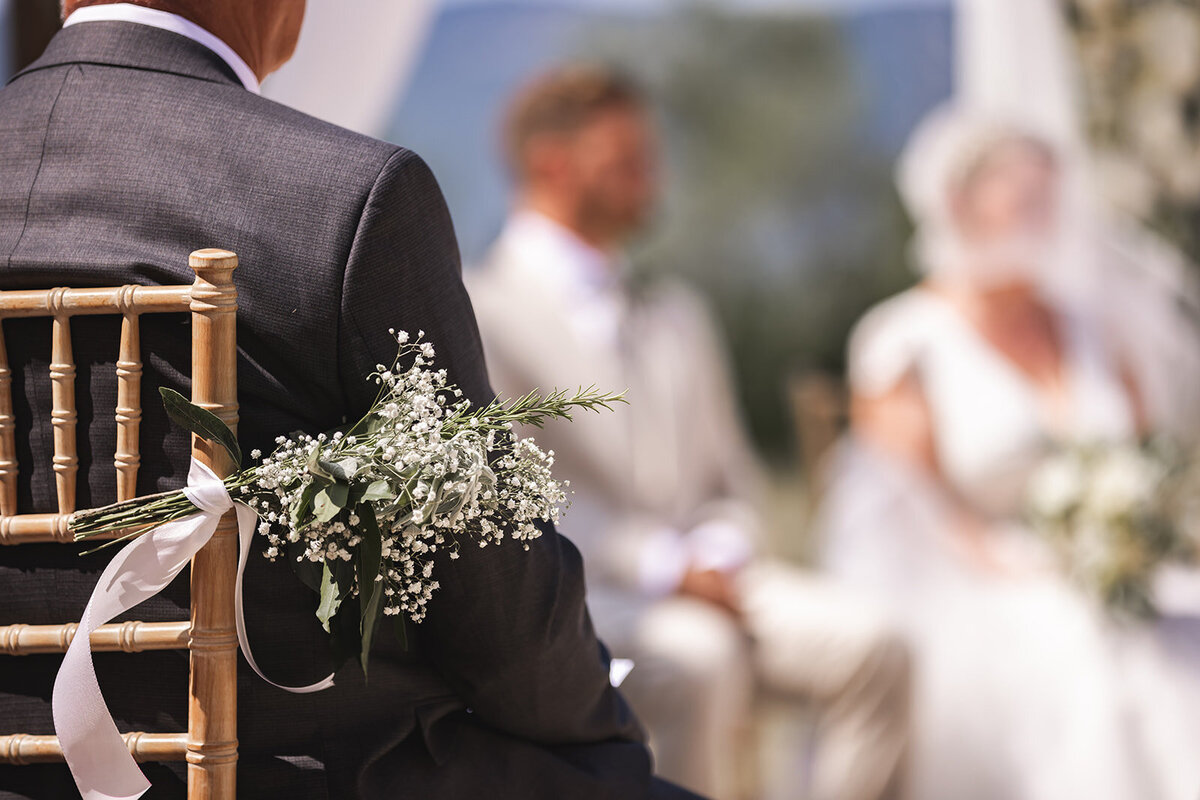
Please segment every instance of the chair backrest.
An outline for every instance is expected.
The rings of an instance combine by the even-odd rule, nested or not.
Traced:
[[[845,383],[826,372],[804,372],[791,377],[788,388],[796,445],[805,486],[809,516],[820,506],[826,489],[823,466],[834,446],[846,430],[849,422],[849,398]]]
[[[79,315],[121,315],[123,319],[116,369],[118,392],[115,415],[117,490],[118,500],[134,498],[138,468],[142,363],[138,321],[141,314],[191,312],[193,402],[214,412],[236,432],[236,326],[237,294],[231,277],[238,258],[230,251],[209,249],[193,252],[188,260],[197,277],[192,285],[0,291],[0,320],[18,317],[52,317],[51,357],[53,460],[57,494],[58,513],[19,514],[17,508],[17,465],[11,372],[0,324],[0,546],[37,542],[71,542],[68,520],[75,507],[77,464],[74,368],[69,321]],[[125,622],[101,626],[90,638],[93,651],[138,651],[187,648],[190,652],[188,727],[187,733],[128,733],[124,738],[138,761],[188,761],[188,798],[204,800],[231,800],[235,797],[237,644],[234,611],[234,591],[237,556],[237,529],[233,511],[226,515],[209,543],[193,559],[191,567],[191,613],[189,621],[162,623]],[[72,623],[57,625],[0,625],[0,655],[65,652],[78,626]],[[0,763],[18,764],[63,761],[57,737],[19,734],[0,735]],[[193,455],[223,477],[233,468],[224,449],[193,436]]]

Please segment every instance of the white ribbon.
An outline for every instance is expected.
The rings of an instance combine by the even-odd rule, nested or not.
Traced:
[[[103,572],[84,611],[76,633],[64,657],[54,685],[52,707],[54,725],[66,761],[84,800],[137,800],[150,786],[125,744],[103,700],[94,669],[90,647],[90,634],[102,625],[163,590],[211,538],[224,514],[235,507],[239,530],[240,556],[235,592],[236,626],[239,644],[248,663],[261,678],[283,690],[299,693],[320,691],[333,685],[333,675],[306,687],[288,687],[270,682],[258,667],[251,654],[243,619],[242,580],[257,520],[257,513],[244,503],[234,503],[220,479],[206,465],[192,459],[185,494],[199,512],[161,526],[137,538],[120,550]]]

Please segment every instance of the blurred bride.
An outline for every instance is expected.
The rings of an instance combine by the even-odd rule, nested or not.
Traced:
[[[1070,191],[1072,164],[1047,140],[1005,119],[949,107],[933,114],[917,131],[900,167],[900,189],[918,225],[915,249],[924,277],[918,286],[877,306],[860,322],[851,340],[852,436],[836,459],[820,523],[828,569],[886,601],[913,642],[918,668],[914,797],[953,800],[1105,800],[1193,800],[1200,795],[1200,624],[1179,613],[1139,626],[1117,626],[1057,572],[1046,548],[1019,525],[1027,480],[1055,443],[1128,440],[1173,425],[1150,369],[1122,342],[1130,341],[1079,287],[1080,271],[1100,272],[1076,261],[1099,250],[1082,248]],[[1177,311],[1165,305],[1143,321],[1158,325]]]

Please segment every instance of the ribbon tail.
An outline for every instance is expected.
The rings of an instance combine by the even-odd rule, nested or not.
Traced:
[[[106,706],[96,676],[90,646],[90,634],[100,626],[163,590],[213,535],[221,514],[202,511],[162,526],[128,543],[112,560],[102,574],[84,612],[75,635],[66,652],[53,686],[52,705],[54,725],[67,763],[84,800],[135,800],[151,787],[129,751]]]
[[[53,688],[52,705],[53,722],[68,766],[84,800],[138,800],[151,786],[132,757],[105,704],[96,675],[90,647],[90,634],[102,625],[163,590],[211,538],[225,512],[233,505],[238,518],[240,557],[236,579],[235,603],[237,638],[247,662],[263,680],[291,693],[318,692],[333,685],[333,675],[307,687],[288,687],[269,681],[254,661],[245,631],[242,591],[244,574],[258,515],[243,503],[232,503],[224,484],[208,467],[193,458],[185,494],[198,509],[197,513],[161,526],[137,538],[122,548],[103,571],[81,618],[81,622],[60,666]]]
[[[246,631],[244,615],[243,590],[244,573],[249,557],[258,518],[257,512],[244,503],[239,502],[235,504],[238,521],[240,553],[235,588],[235,608],[237,637],[244,657],[251,668],[260,678],[275,687],[285,691],[297,694],[315,693],[334,686],[334,673],[317,682],[306,686],[295,687],[282,685],[270,680],[258,666],[253,656]]]

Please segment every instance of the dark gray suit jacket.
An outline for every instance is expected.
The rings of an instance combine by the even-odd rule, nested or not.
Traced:
[[[274,436],[298,430],[317,432],[358,417],[375,396],[364,377],[395,354],[387,329],[424,330],[453,379],[478,403],[491,397],[472,309],[463,288],[454,232],[437,184],[425,164],[411,152],[328,125],[245,91],[225,64],[206,48],[173,33],[122,22],[92,22],[61,31],[41,58],[0,90],[0,288],[189,283],[188,251],[213,245],[238,253],[240,435],[244,448],[270,449]],[[369,686],[355,665],[344,666],[332,691],[302,697],[277,691],[244,669],[239,679],[240,789],[242,798],[631,798],[672,796],[676,790],[654,781],[638,724],[607,680],[607,656],[596,640],[585,608],[582,564],[575,548],[552,531],[525,552],[519,547],[491,548],[438,564],[442,587],[406,648],[386,629],[371,662]],[[314,619],[315,597],[283,566],[254,554],[246,588],[250,636],[260,664],[279,683],[307,683],[326,674],[331,664],[325,639]],[[116,320],[77,318],[73,323],[81,450],[81,508],[114,500]],[[77,620],[107,554],[81,558],[73,546],[0,547],[0,624]],[[54,510],[49,431],[49,329],[45,321],[14,320],[3,323],[12,361],[19,445],[21,511]],[[145,317],[141,492],[178,487],[185,481],[189,437],[168,425],[156,400],[160,384],[188,392],[189,327],[183,316]],[[98,654],[94,660],[106,698],[122,729],[185,729],[186,653]],[[0,732],[51,733],[49,699],[59,656],[34,656],[0,661]],[[0,767],[0,798],[66,798],[74,791],[64,766]],[[186,618],[187,576],[131,616],[148,620]],[[182,797],[181,767],[151,766],[152,797]]]

